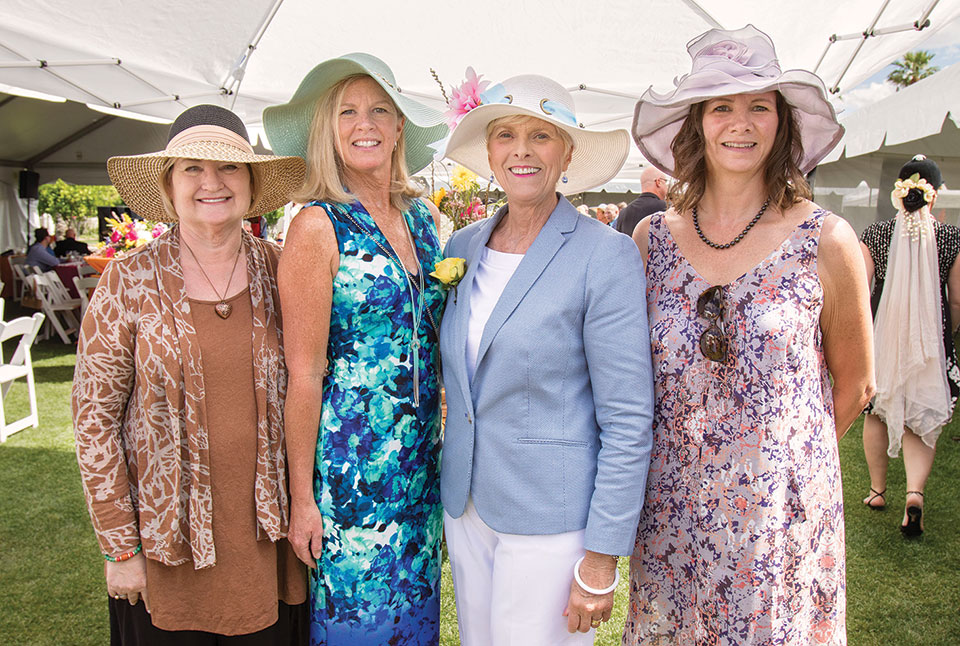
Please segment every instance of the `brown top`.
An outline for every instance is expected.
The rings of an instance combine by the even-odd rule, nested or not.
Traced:
[[[90,515],[102,552],[113,555],[127,552],[142,542],[144,555],[168,565],[191,564],[199,570],[216,564],[212,527],[213,503],[211,489],[204,367],[180,265],[179,231],[176,225],[152,243],[108,265],[92,299],[81,329],[72,397],[77,456]],[[280,248],[243,232],[252,322],[241,335],[249,339],[254,386],[255,420],[256,536],[277,540],[286,535],[288,516],[282,409],[286,385],[276,272]]]
[[[165,630],[197,630],[227,635],[245,634],[263,629],[277,621],[277,597],[290,605],[301,603],[306,599],[305,569],[295,556],[285,538],[276,543],[256,538],[256,506],[254,497],[257,453],[256,438],[256,408],[250,334],[252,314],[248,291],[244,291],[226,301],[233,306],[232,314],[224,321],[215,312],[215,302],[189,301],[204,368],[209,454],[213,507],[213,535],[217,556],[216,566],[196,571],[191,564],[167,566],[153,560],[147,559],[147,578],[153,625]]]

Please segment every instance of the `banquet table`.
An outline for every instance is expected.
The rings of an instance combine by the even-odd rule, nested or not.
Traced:
[[[67,263],[62,262],[58,265],[54,267],[54,270],[70,294],[70,298],[80,298],[73,281],[73,277],[80,277],[79,271],[82,261]]]

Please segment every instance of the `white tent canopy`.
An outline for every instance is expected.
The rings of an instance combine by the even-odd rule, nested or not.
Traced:
[[[447,85],[459,83],[468,64],[493,81],[521,73],[540,72],[574,90],[579,120],[588,126],[628,127],[636,98],[651,84],[662,90],[690,66],[684,44],[710,27],[738,28],[751,21],[775,40],[783,66],[816,70],[830,87],[851,88],[960,15],[960,0],[812,0],[798,1],[724,0],[599,0],[589,3],[578,0],[493,0],[483,5],[452,0],[422,0],[416,3],[375,0],[359,3],[319,3],[314,0],[206,0],[202,2],[67,0],[39,3],[34,0],[0,0],[0,82],[96,105],[171,119],[189,105],[211,101],[234,107],[249,124],[258,124],[263,107],[288,99],[305,73],[318,62],[351,51],[367,51],[383,58],[394,69],[402,90],[442,108],[441,94],[429,71],[432,67]],[[919,32],[912,25],[930,20],[929,27]]]
[[[815,197],[819,203],[850,220],[858,232],[874,221],[895,215],[889,196],[901,166],[914,155],[923,154],[937,162],[949,188],[960,188],[960,64],[955,64],[872,105],[860,109],[841,120],[846,129],[845,136],[817,170],[815,182]],[[960,216],[960,191],[945,191],[938,199],[936,211],[952,223],[957,223]]]

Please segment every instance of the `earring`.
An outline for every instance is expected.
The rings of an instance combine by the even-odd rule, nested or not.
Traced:
[[[490,183],[494,183],[495,182],[495,178],[493,174],[491,174],[490,179]]]
[[[568,182],[568,178],[565,173],[564,173],[561,180],[563,182],[561,183],[567,184]]]

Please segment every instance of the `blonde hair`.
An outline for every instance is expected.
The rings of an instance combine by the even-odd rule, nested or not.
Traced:
[[[342,156],[340,152],[338,126],[339,108],[348,85],[361,78],[372,78],[365,74],[355,74],[342,79],[325,92],[319,100],[312,120],[307,149],[306,177],[303,187],[291,198],[295,202],[306,204],[314,200],[341,203],[348,203],[357,199],[344,188]],[[407,209],[412,200],[423,195],[423,190],[411,180],[406,163],[405,138],[402,133],[391,155],[391,174],[390,183],[391,205],[402,211]],[[392,106],[402,118],[402,113],[391,99]]]
[[[166,158],[163,162],[158,178],[158,182],[163,211],[169,217],[175,220],[179,220],[169,192],[171,175],[174,165],[180,158]],[[248,211],[257,203],[259,191],[262,184],[260,172],[256,164],[244,163],[250,173],[251,191],[251,199]]]
[[[563,129],[550,122],[531,115],[521,114],[514,114],[498,118],[491,121],[486,125],[485,141],[489,142],[490,136],[495,128],[500,126],[509,127],[514,127],[534,121],[546,124],[554,129],[558,134],[564,145],[564,156],[570,155],[574,148],[574,144],[570,135]]]

